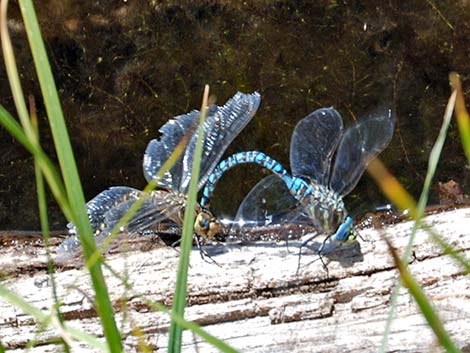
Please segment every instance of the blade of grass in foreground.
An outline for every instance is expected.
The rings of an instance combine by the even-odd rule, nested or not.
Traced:
[[[47,325],[56,323],[51,318],[51,316],[45,314],[39,309],[28,303],[20,297],[0,284],[0,296],[13,305],[21,310],[25,313],[32,316],[40,324]],[[64,323],[64,331],[74,339],[80,341],[86,342],[91,347],[93,347],[105,352],[109,351],[106,345],[100,340],[94,336],[76,329]],[[62,333],[62,328],[58,327],[57,331]]]
[[[449,74],[450,83],[453,89],[457,91],[457,95],[456,99],[455,108],[456,119],[458,124],[460,136],[463,148],[469,164],[470,166],[470,118],[467,110],[465,104],[460,77],[457,73],[453,72]]]
[[[200,167],[202,152],[202,145],[204,134],[204,123],[208,101],[209,87],[207,84],[205,87],[201,111],[201,115],[197,141],[195,149],[188,195],[187,203],[184,216],[180,258],[178,272],[177,281],[173,299],[173,304],[172,313],[176,316],[184,318],[184,311],[186,303],[188,269],[189,265],[190,251],[192,247],[193,235],[193,230],[195,215]],[[170,325],[168,351],[171,353],[177,353],[181,351],[182,341],[182,333],[183,329],[176,321],[172,320]]]
[[[37,138],[29,118],[28,110],[26,104],[21,86],[18,72],[15,60],[13,48],[9,34],[7,18],[8,0],[2,0],[0,7],[0,28],[1,34],[2,50],[4,57],[5,66],[9,80],[10,87],[12,92],[17,112],[25,133],[29,140],[36,145],[38,145]]]
[[[228,345],[224,342],[203,330],[199,325],[193,322],[187,321],[180,316],[173,313],[162,304],[152,302],[148,300],[143,299],[146,304],[156,310],[162,311],[168,313],[173,321],[174,321],[182,328],[190,330],[204,339],[218,349],[223,352],[230,353],[237,353],[238,351]]]
[[[62,211],[67,218],[71,218],[71,211],[62,181],[53,164],[49,158],[38,145],[31,143],[21,127],[13,117],[0,104],[0,122],[6,130],[26,148],[36,159],[38,164],[41,168],[41,170],[52,192]]]
[[[20,9],[22,14],[38,77],[51,129],[68,199],[70,203],[72,220],[77,227],[84,250],[85,258],[89,258],[96,249],[91,228],[85,206],[85,200],[72,150],[52,72],[50,67],[36,14],[31,0],[19,0]],[[105,282],[100,263],[98,262],[93,266],[89,270],[95,292],[96,306],[109,347],[111,352],[122,352],[121,338],[114,319],[114,313]]]
[[[47,259],[47,271],[50,277],[52,294],[54,301],[54,308],[56,317],[59,319],[59,324],[63,326],[64,321],[59,309],[59,303],[54,275],[54,265],[50,251],[49,238],[49,227],[47,211],[46,193],[43,176],[36,157],[35,159],[34,167],[35,173],[37,190],[38,204],[42,234],[44,241]],[[31,124],[36,135],[37,140],[39,143],[39,135],[38,122],[34,98],[31,96],[29,97],[30,105],[29,103],[30,108]],[[70,349],[66,341],[63,341],[63,348],[65,352],[70,352]]]
[[[120,280],[123,285],[129,291],[131,298],[137,298],[141,299],[143,303],[155,310],[161,311],[168,314],[176,323],[185,329],[190,330],[204,339],[210,344],[219,349],[220,351],[230,353],[234,353],[239,352],[221,340],[205,331],[195,322],[187,321],[183,318],[172,313],[173,312],[163,304],[156,302],[154,302],[146,298],[146,296],[133,290],[132,285],[129,281],[127,277],[118,273],[111,268],[105,263],[104,264],[117,279]]]
[[[421,224],[421,219],[424,213],[428,198],[429,191],[433,176],[434,176],[451,119],[454,108],[456,97],[456,91],[454,90],[449,99],[444,116],[442,126],[436,142],[431,151],[428,163],[428,168],[422,192],[417,206],[415,208],[413,199],[401,186],[397,181],[396,184],[400,188],[394,188],[394,193],[390,193],[390,181],[397,180],[392,177],[386,177],[390,175],[377,159],[369,165],[368,171],[385,194],[404,212],[403,206],[409,205],[410,215],[415,221],[405,253],[403,257],[403,262],[407,264],[411,255],[415,235]],[[391,322],[393,321],[400,284],[398,283],[393,289],[390,302],[390,310],[385,328],[381,346],[379,352],[387,352],[388,339],[391,327]],[[402,202],[407,199],[406,203]]]
[[[400,273],[400,277],[403,284],[414,298],[429,325],[434,332],[442,347],[448,352],[454,352],[456,353],[461,352],[454,344],[450,337],[447,333],[441,321],[420,286],[407,269],[406,263],[402,261],[393,247],[387,238],[385,238],[386,241],[395,263]]]
[[[427,224],[423,223],[421,228],[427,231],[430,235],[433,241],[440,246],[444,254],[451,256],[457,263],[461,265],[461,267],[465,269],[467,275],[470,273],[470,263],[469,259],[462,255],[462,251],[458,251],[458,250],[452,247],[447,243],[445,241],[432,227]]]

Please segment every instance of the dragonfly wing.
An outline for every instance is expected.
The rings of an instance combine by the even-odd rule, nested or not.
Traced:
[[[243,240],[252,241],[268,239],[275,240],[280,240],[286,238],[283,234],[285,230],[291,229],[293,225],[303,225],[312,226],[312,220],[304,211],[303,206],[292,196],[283,180],[276,175],[271,175],[261,180],[250,192],[243,201],[240,206],[227,238],[228,242],[238,241]],[[270,233],[276,233],[275,236]]]
[[[154,191],[149,194],[139,208],[130,219],[123,227],[122,231],[126,231],[130,234],[135,234],[148,229],[154,225],[166,219],[170,219],[178,212],[184,209],[185,199],[175,194],[164,191]],[[134,198],[130,198],[120,204],[107,212],[104,222],[107,226],[101,233],[105,236],[109,235],[113,229],[139,198],[144,196],[143,191]]]
[[[378,155],[389,143],[393,135],[394,125],[394,118],[390,109],[387,109],[370,116],[355,126],[348,129],[344,135],[341,141],[338,149],[330,183],[330,188],[342,196],[349,194],[357,184],[365,169],[368,163]]]
[[[140,191],[130,187],[118,186],[116,187],[112,187],[102,192],[96,196],[86,204],[87,211],[92,228],[95,233],[103,227],[106,213],[111,209],[129,197],[136,193],[140,193]],[[67,227],[70,233],[76,233],[76,226],[72,223],[68,223]]]
[[[177,195],[168,192],[160,191],[154,191],[145,200],[139,209],[123,227],[122,231],[127,231],[130,235],[135,234],[145,230],[160,222],[177,217],[177,213],[181,211],[184,204],[185,200]],[[95,238],[95,243],[100,244],[109,237],[114,228],[122,218],[139,198],[143,196],[143,192],[128,187],[132,191],[125,195],[101,216],[103,226],[102,229]],[[80,252],[80,244],[78,236],[74,235],[64,240],[58,250],[58,261],[63,261],[68,259]]]
[[[178,116],[170,120],[158,130],[162,134],[160,139],[155,139],[151,140],[146,149],[143,160],[143,168],[145,179],[149,182],[156,178],[158,171],[172,153],[177,145],[186,133],[190,132],[192,126],[196,127],[196,121],[199,117],[199,111],[196,110],[186,114]],[[163,175],[162,179],[159,181],[158,186],[171,190],[177,190],[180,184],[183,167],[183,162],[184,152],[173,167]]]
[[[270,175],[259,182],[250,192],[243,201],[240,207],[230,230],[226,238],[227,242],[231,242],[248,241],[249,242],[261,240],[278,241],[290,239],[297,239],[307,232],[314,231],[315,227],[312,220],[306,211],[303,205],[298,202],[290,193],[284,181],[276,175]]]
[[[340,114],[333,108],[322,108],[313,112],[299,122],[296,126],[292,136],[290,150],[290,158],[292,173],[297,176],[306,176],[326,186],[329,179],[330,165],[333,154],[337,147],[341,137],[343,129],[343,123]]]
[[[290,210],[298,204],[297,200],[292,196],[283,180],[276,175],[269,175],[256,184],[242,202],[237,212],[235,220],[240,224],[252,224],[256,226],[265,226],[282,221],[280,218],[284,212]]]
[[[205,183],[209,175],[216,166],[227,147],[252,118],[255,114],[260,104],[260,97],[259,93],[245,94],[238,92],[223,106],[218,106],[214,105],[210,107],[204,124],[204,136],[202,157],[201,162],[200,177],[198,185],[200,189]],[[186,150],[183,163],[182,178],[179,188],[180,193],[187,193],[191,177],[191,172],[195,148],[198,134],[196,130]]]

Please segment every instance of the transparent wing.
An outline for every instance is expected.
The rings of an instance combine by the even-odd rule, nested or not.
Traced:
[[[279,177],[275,175],[269,175],[256,184],[242,202],[237,212],[235,220],[241,224],[252,224],[258,226],[263,226],[282,222],[282,215],[288,212],[298,204],[297,200],[291,195],[284,181]]]
[[[204,125],[204,133],[203,152],[200,171],[199,188],[204,185],[209,175],[216,166],[227,147],[252,118],[255,114],[260,104],[260,97],[259,93],[245,94],[238,92],[222,107],[213,105],[209,109]],[[178,190],[182,193],[186,193],[188,189],[191,178],[191,170],[197,138],[197,130],[191,140],[186,150],[183,163],[182,179]]]
[[[196,110],[186,114],[178,116],[170,120],[158,130],[162,134],[160,139],[155,139],[151,140],[146,149],[143,160],[143,169],[145,177],[148,183],[155,178],[158,171],[171,154],[184,135],[189,131],[192,126],[196,127],[196,121],[199,117],[199,111]],[[158,184],[161,187],[170,190],[177,190],[181,182],[181,178],[182,174],[184,153],[175,164],[163,177]]]
[[[171,192],[161,191],[153,191],[130,220],[121,230],[126,232],[132,235],[147,230],[158,223],[170,220],[175,224],[179,224],[179,213],[183,208],[185,204],[185,198]],[[102,243],[110,234],[114,228],[131,207],[143,194],[141,191],[130,188],[126,188],[130,191],[114,202],[112,207],[107,207],[105,212],[100,215],[101,225],[101,230],[95,238],[97,244]],[[66,239],[61,245],[58,250],[58,260],[65,260],[73,256],[80,250],[80,244],[77,234]],[[102,193],[105,193],[116,188],[112,188]]]
[[[243,201],[239,208],[229,234],[228,241],[247,240],[260,240],[257,234],[259,233],[257,230],[269,232],[269,228],[287,224],[295,224],[312,225],[311,220],[298,202],[290,193],[286,185],[282,179],[276,175],[271,175],[261,180],[250,192]]]
[[[149,229],[154,225],[167,219],[172,219],[178,212],[183,210],[185,205],[185,198],[173,193],[164,191],[153,191],[145,200],[139,209],[125,225],[122,230],[131,234],[135,234]],[[112,209],[106,213],[104,222],[106,226],[101,233],[105,237],[108,235],[137,200],[144,193],[140,192],[135,198],[130,198]]]
[[[292,136],[290,150],[290,160],[292,172],[294,176],[307,176],[323,185],[327,185],[329,179],[330,167],[332,156],[337,147],[341,137],[343,129],[342,119],[339,113],[333,108],[322,108],[313,112],[299,122],[296,126]]]
[[[388,109],[370,116],[365,120],[347,130],[342,139],[338,149],[330,183],[330,188],[342,196],[349,194],[357,184],[365,169],[368,163],[380,153],[389,143],[393,135],[394,125],[394,120],[391,110]]]
[[[141,192],[138,190],[130,187],[120,186],[112,187],[100,193],[86,204],[87,211],[92,228],[95,233],[103,227],[106,213],[115,206],[134,194]],[[72,223],[68,223],[67,227],[70,233],[76,233],[76,226]]]

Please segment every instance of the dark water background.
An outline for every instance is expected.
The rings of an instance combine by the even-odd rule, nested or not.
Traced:
[[[445,106],[449,95],[448,73],[455,70],[461,74],[468,101],[470,65],[470,3],[466,1],[244,1],[180,1],[101,1],[85,2],[56,0],[35,2],[66,117],[87,199],[113,184],[143,188],[145,184],[141,166],[143,153],[148,142],[159,135],[157,129],[171,117],[199,108],[204,84],[208,83],[219,104],[223,103],[238,90],[245,92],[259,91],[262,95],[262,104],[256,116],[229,148],[226,155],[243,150],[261,150],[288,166],[290,136],[296,123],[311,111],[324,106],[335,106],[342,114],[347,125],[378,106],[389,105],[395,109],[398,121],[392,144],[381,156],[386,165],[417,198],[425,176],[428,156],[439,131]],[[32,157],[4,131],[0,129],[0,229],[38,229],[39,225]],[[34,95],[38,103],[43,147],[52,155],[53,146],[20,14],[14,3],[9,8],[10,28],[25,93]],[[247,192],[264,174],[257,166],[242,166],[228,173],[218,186],[213,204],[219,215],[232,214]],[[468,194],[470,181],[455,122],[450,128],[431,194],[431,203],[437,203],[437,181],[456,180]],[[366,174],[346,202],[352,213],[361,213],[386,202],[374,184]],[[0,102],[11,112],[15,111],[2,61],[0,71]],[[66,223],[51,196],[49,204],[52,228],[61,229]]]

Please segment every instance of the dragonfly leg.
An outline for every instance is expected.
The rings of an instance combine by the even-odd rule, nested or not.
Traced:
[[[320,260],[322,263],[323,267],[327,274],[328,277],[329,275],[329,271],[327,266],[323,259],[322,252],[326,244],[326,243],[330,238],[330,236],[326,236],[321,245],[317,251],[317,255],[318,255]]]
[[[289,240],[287,235],[286,240],[286,250],[289,254],[290,253],[289,244]]]
[[[196,242],[196,245],[198,249],[202,260],[208,263],[211,263],[221,267],[203,248],[202,247],[201,237],[194,235],[194,238]]]
[[[297,269],[296,273],[298,274],[300,269],[301,261],[302,251],[303,247],[304,247],[312,240],[316,237],[316,234],[315,234],[304,241],[300,244],[298,256],[298,262]]]
[[[316,233],[315,235],[313,235],[301,243],[299,248],[298,259],[297,271],[295,272],[298,274],[300,269],[301,261],[302,251],[303,247],[304,247],[312,240],[316,237]]]
[[[171,247],[175,248],[180,245],[181,241],[181,238],[177,240],[171,244]]]
[[[317,254],[323,266],[323,267],[327,274],[327,276],[329,275],[329,271],[327,265],[324,260],[322,254],[324,248],[325,248],[326,244],[330,238],[330,236],[327,236],[323,241],[317,251]],[[318,235],[316,234],[315,234],[310,237],[301,243],[299,250],[298,259],[297,273],[299,272],[301,263],[301,259],[302,251],[303,247],[304,247]]]

